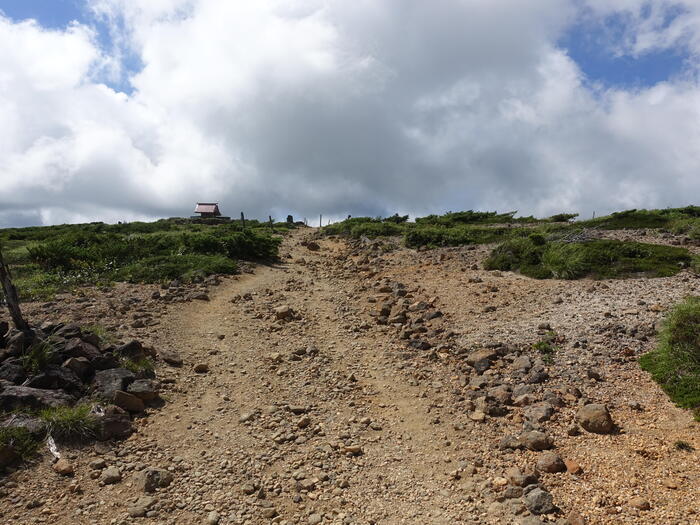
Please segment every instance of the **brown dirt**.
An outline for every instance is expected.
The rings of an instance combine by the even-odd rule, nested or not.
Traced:
[[[582,465],[583,474],[541,474],[541,485],[550,491],[561,512],[536,519],[565,523],[653,523],[698,524],[699,453],[675,450],[674,443],[683,440],[700,449],[699,426],[688,412],[675,408],[636,363],[638,355],[654,346],[653,327],[665,309],[688,293],[697,293],[698,279],[685,271],[674,278],[613,281],[536,281],[513,274],[480,270],[486,247],[436,250],[422,253],[400,248],[383,254],[373,243],[348,246],[343,240],[321,240],[319,252],[308,251],[299,241],[313,233],[298,231],[285,239],[283,264],[257,267],[254,274],[228,279],[209,291],[211,299],[164,306],[151,327],[132,330],[114,313],[108,323],[126,335],[145,337],[156,349],[176,348],[186,361],[181,369],[158,364],[165,404],[138,421],[138,432],[124,442],[64,451],[77,472],[72,479],[54,473],[48,458],[9,476],[0,488],[2,523],[103,524],[139,523],[176,524],[243,524],[276,523],[373,524],[529,523],[533,520],[520,498],[504,499],[504,470],[534,465],[540,452],[498,449],[501,437],[521,431],[526,407],[508,406],[508,414],[474,421],[480,390],[470,383],[476,374],[464,361],[465,352],[491,344],[511,345],[534,360],[540,356],[528,348],[544,334],[537,326],[546,322],[563,337],[553,362],[546,365],[550,380],[534,386],[537,401],[554,392],[564,403],[542,427],[554,439],[557,453]],[[427,351],[409,348],[398,327],[378,324],[371,313],[392,294],[380,287],[395,282],[405,283],[408,302],[428,301],[444,315],[425,322],[426,332],[417,335],[431,345]],[[574,385],[588,401],[606,403],[621,431],[611,435],[567,435],[580,400],[565,394]],[[147,466],[166,468],[175,474],[172,485],[155,493],[152,517],[130,518],[127,510],[140,495],[132,476]],[[98,456],[122,470],[123,482],[102,487],[87,464]],[[482,376],[491,384],[519,385],[521,378],[509,374],[510,359],[504,357]],[[298,316],[292,320],[275,320],[275,307],[289,305]],[[635,496],[649,502],[650,510],[632,508]],[[208,363],[208,374],[193,373],[194,365]],[[600,374],[601,380],[590,379],[588,369]]]

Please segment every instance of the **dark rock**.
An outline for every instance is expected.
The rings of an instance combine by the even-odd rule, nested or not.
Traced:
[[[4,349],[6,346],[7,341],[6,340],[6,335],[9,330],[9,323],[5,321],[0,321],[0,349]]]
[[[615,425],[609,412],[606,406],[602,404],[589,404],[580,408],[577,413],[576,418],[581,427],[590,432],[600,434],[611,434],[615,429]]]
[[[27,387],[35,388],[57,390],[63,390],[75,396],[79,396],[84,389],[83,384],[72,370],[59,366],[50,365],[41,373],[31,378],[26,384]]]
[[[548,421],[554,413],[552,405],[546,402],[542,402],[532,406],[527,409],[524,414],[525,418],[530,421],[540,423]]]
[[[96,372],[93,384],[93,389],[96,394],[106,399],[112,400],[116,391],[126,391],[129,384],[135,380],[135,375],[129,370],[121,368],[113,368],[115,369],[104,370]]]
[[[63,363],[63,367],[72,371],[79,378],[84,381],[89,378],[93,371],[93,368],[88,359],[84,357],[71,357]]]
[[[31,336],[21,331],[10,331],[6,336],[6,346],[9,355],[19,356],[31,345],[33,340]]]
[[[158,488],[164,488],[170,485],[173,480],[173,475],[169,472],[167,470],[149,467],[137,473],[133,476],[133,480],[137,488],[141,489],[145,492],[154,492]]]
[[[57,328],[54,334],[60,337],[67,339],[75,338],[81,336],[81,328],[76,324],[71,324],[61,326]]]
[[[154,400],[158,397],[159,388],[159,384],[157,381],[150,379],[137,379],[127,387],[127,392],[137,397],[146,402]]]
[[[553,503],[553,499],[550,493],[538,487],[531,490],[524,496],[525,504],[530,512],[537,515],[555,512],[556,508]]]
[[[550,437],[539,431],[528,431],[522,433],[519,438],[522,446],[530,450],[537,451],[547,450],[553,448],[553,443]]]
[[[143,400],[132,394],[117,389],[111,399],[114,404],[121,408],[130,412],[139,413],[144,411],[145,407]]]
[[[66,393],[58,390],[49,390],[33,388],[25,386],[5,386],[0,393],[0,408],[7,411],[26,408],[39,409],[54,407],[67,406],[73,403],[75,399]]]
[[[518,467],[511,467],[505,472],[505,476],[511,485],[519,487],[524,487],[538,483],[538,475],[533,469],[526,469],[525,472],[521,471]]]
[[[100,356],[100,352],[98,347],[77,337],[74,337],[68,341],[63,352],[69,357],[83,357],[92,360]]]
[[[100,440],[104,441],[112,439],[122,439],[131,435],[133,431],[131,419],[125,411],[114,405],[106,406],[102,412],[96,415],[97,425],[98,430],[97,435]]]
[[[117,355],[128,358],[133,360],[137,360],[142,359],[147,356],[147,352],[139,341],[133,340],[129,342],[116,348],[114,352]]]
[[[20,459],[15,450],[11,445],[7,444],[0,444],[0,469],[11,465]]]
[[[108,370],[120,367],[120,363],[116,356],[110,353],[105,353],[93,359],[90,363],[95,370]]]
[[[24,382],[26,378],[26,374],[24,368],[18,361],[12,360],[6,360],[0,367],[0,380],[4,380],[16,384],[20,384]]]

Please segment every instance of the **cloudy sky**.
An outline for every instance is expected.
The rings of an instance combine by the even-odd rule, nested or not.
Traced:
[[[700,3],[696,0],[145,0],[0,0],[0,226],[142,219],[189,215],[196,201],[216,200],[230,215],[307,217],[407,213],[414,215],[464,209],[519,210],[521,214],[545,215],[574,210],[585,216],[634,207],[668,207],[700,202]]]

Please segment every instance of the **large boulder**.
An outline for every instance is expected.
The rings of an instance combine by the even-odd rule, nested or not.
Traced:
[[[21,386],[9,385],[4,387],[0,393],[0,409],[8,411],[27,408],[36,409],[65,406],[71,405],[75,400],[71,395],[59,390],[53,390],[33,388],[25,386]]]
[[[524,497],[525,503],[529,511],[536,515],[553,513],[556,509],[553,503],[552,495],[548,492],[538,487],[529,491]]]
[[[24,429],[32,435],[36,437],[43,437],[46,430],[46,423],[38,417],[25,413],[14,413],[8,418],[3,421],[0,425],[1,428],[20,428]]]
[[[63,390],[78,397],[83,390],[83,384],[72,370],[59,366],[50,365],[41,373],[33,377],[27,381],[25,386],[35,388],[57,390]]]
[[[127,392],[139,398],[145,402],[152,401],[158,397],[160,386],[158,381],[150,379],[137,379],[128,386]]]
[[[4,380],[16,384],[22,384],[26,379],[26,373],[19,360],[13,359],[7,359],[0,367],[0,380]]]
[[[96,372],[93,384],[93,391],[99,396],[112,401],[117,391],[126,391],[128,387],[135,379],[135,374],[126,369],[120,368],[113,368],[115,369],[103,370]]]
[[[609,411],[606,405],[602,404],[589,404],[580,408],[577,413],[576,418],[581,427],[587,431],[592,433],[603,434],[611,434],[616,428]]]
[[[64,351],[66,357],[76,357],[74,358],[83,357],[92,360],[100,356],[100,351],[98,347],[75,336],[74,338],[70,339],[66,345]]]

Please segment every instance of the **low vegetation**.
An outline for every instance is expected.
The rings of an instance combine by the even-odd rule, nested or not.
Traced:
[[[682,407],[695,410],[698,417],[700,417],[700,297],[690,297],[674,307],[666,318],[660,335],[658,347],[654,350],[642,356],[640,360],[640,364],[664,390],[675,403]]]
[[[207,275],[237,273],[237,260],[273,260],[277,257],[280,238],[273,234],[293,227],[285,223],[276,223],[273,230],[266,224],[246,220],[246,228],[238,221],[211,224],[183,219],[169,219],[148,223],[135,223],[108,225],[101,223],[8,229],[0,231],[0,242],[23,300],[49,298],[57,292],[83,285],[106,285],[116,281],[155,283],[178,279],[187,282]]]
[[[509,240],[497,245],[485,263],[485,268],[492,270],[518,271],[524,275],[540,279],[552,278],[573,279],[588,277],[599,279],[621,278],[638,276],[663,277],[674,275],[691,264],[692,259],[688,251],[684,248],[642,243],[600,239],[580,242],[547,241],[542,235],[534,234],[528,237]]]
[[[47,408],[39,412],[39,418],[45,423],[47,434],[52,436],[56,441],[63,442],[78,442],[87,440],[93,438],[96,434],[98,424],[96,419],[91,412],[91,406],[88,404],[81,404],[73,407],[69,407]]]
[[[6,446],[11,447],[18,458],[24,461],[32,459],[36,454],[39,447],[39,441],[31,435],[29,431],[22,427],[0,427],[0,449]]]

